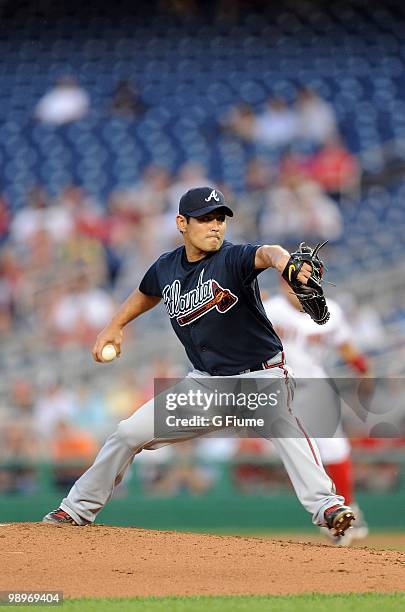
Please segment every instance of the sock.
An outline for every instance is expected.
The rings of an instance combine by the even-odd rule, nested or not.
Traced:
[[[337,463],[325,465],[325,469],[335,484],[337,494],[343,496],[346,504],[350,504],[353,499],[353,468],[351,458],[349,457],[344,461]]]

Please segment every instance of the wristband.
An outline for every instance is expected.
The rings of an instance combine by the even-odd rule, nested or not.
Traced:
[[[364,355],[360,354],[355,357],[349,360],[348,363],[355,371],[361,374],[366,374],[369,368],[368,362],[367,358]]]

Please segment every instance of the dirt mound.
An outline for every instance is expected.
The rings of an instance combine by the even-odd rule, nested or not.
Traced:
[[[63,590],[65,597],[96,596],[125,596],[218,594],[285,594],[311,592],[333,593],[356,592],[388,592],[404,590],[405,582],[405,553],[361,548],[337,548],[330,545],[234,536],[223,536],[100,526],[78,528],[67,526],[55,526],[38,523],[14,523],[0,526],[0,590]]]

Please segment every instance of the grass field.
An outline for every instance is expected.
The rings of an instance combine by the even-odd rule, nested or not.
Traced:
[[[279,612],[322,612],[326,611],[331,612],[373,612],[380,607],[386,612],[397,611],[405,608],[405,591],[401,593],[387,594],[308,595],[296,596],[262,596],[184,597],[144,598],[88,599],[66,600],[62,606],[57,606],[56,609],[62,609],[67,612],[106,612],[112,610],[133,610],[139,612],[262,612],[266,611]],[[23,611],[28,609],[45,610],[50,610],[51,606],[13,606],[13,610],[19,610]]]

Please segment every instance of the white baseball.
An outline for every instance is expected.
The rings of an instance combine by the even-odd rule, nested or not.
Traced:
[[[103,348],[101,354],[103,361],[108,362],[114,360],[117,356],[117,352],[115,346],[112,344],[106,344]]]

